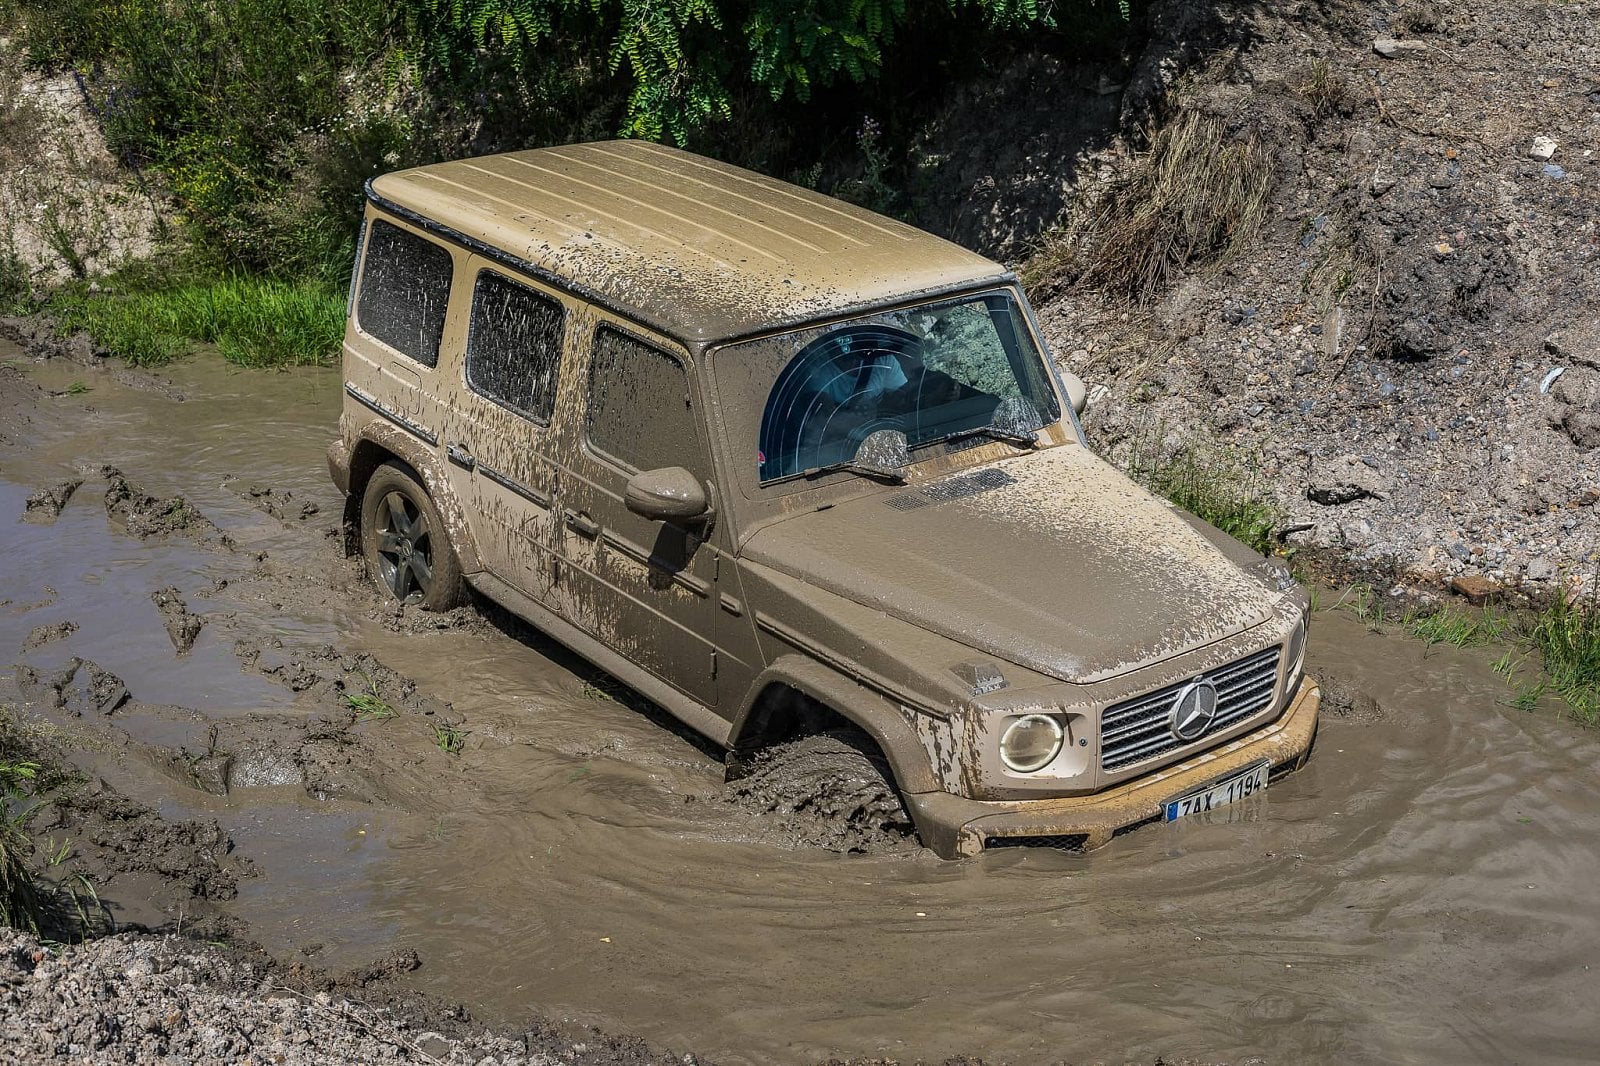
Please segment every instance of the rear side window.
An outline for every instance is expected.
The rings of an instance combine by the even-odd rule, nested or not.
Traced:
[[[362,331],[427,367],[436,366],[452,278],[452,257],[444,247],[378,219],[370,228],[357,307],[357,322]]]
[[[475,287],[466,363],[467,381],[473,390],[540,423],[548,424],[553,410],[564,329],[564,311],[559,302],[491,271],[481,271]]]
[[[597,329],[589,382],[588,438],[595,448],[637,471],[678,465],[698,474],[702,465],[695,423],[690,405],[688,379],[683,366],[667,353],[608,326]]]

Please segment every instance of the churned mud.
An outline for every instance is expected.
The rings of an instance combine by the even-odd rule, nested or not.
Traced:
[[[176,367],[160,388],[132,388],[98,376],[89,395],[51,394],[86,371],[0,349],[0,386],[0,699],[83,777],[39,837],[65,855],[51,878],[90,877],[104,926],[252,941],[277,960],[228,963],[191,945],[117,937],[45,959],[25,937],[0,944],[8,1036],[43,1026],[39,995],[75,1019],[69,975],[100,975],[153,1019],[192,1019],[118,1037],[131,1054],[223,1055],[205,1028],[218,990],[255,997],[230,1009],[258,1046],[313,1061],[294,1036],[352,999],[389,1004],[410,1028],[381,1030],[447,1059],[452,1049],[420,1040],[430,1030],[508,1062],[545,1053],[563,1061],[664,1061],[663,1049],[746,1063],[982,1056],[992,1062],[1167,1061],[1306,1063],[1588,1061],[1600,1030],[1590,1006],[1600,940],[1591,887],[1600,879],[1600,738],[1540,711],[1515,711],[1487,653],[1459,653],[1373,632],[1340,611],[1319,614],[1310,646],[1311,670],[1327,684],[1328,710],[1311,764],[1241,807],[1127,834],[1092,856],[1013,848],[949,864],[910,844],[872,764],[811,792],[807,748],[757,762],[730,787],[721,758],[653,708],[503,612],[484,606],[434,616],[383,604],[351,557],[321,453],[338,417],[338,376],[326,371],[240,376],[204,358]],[[51,525],[26,521],[30,495],[82,477]],[[642,1037],[603,1043],[542,1019]],[[378,1043],[327,1053],[383,1062]],[[483,1025],[516,1043],[497,1052]]]
[[[762,750],[730,781],[724,801],[769,821],[793,846],[810,846],[850,854],[915,848],[914,826],[897,793],[886,760],[858,732],[841,730],[807,736]]]

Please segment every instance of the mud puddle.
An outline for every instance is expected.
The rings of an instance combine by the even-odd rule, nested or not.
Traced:
[[[1324,612],[1312,633],[1311,671],[1339,680],[1342,713],[1328,713],[1312,764],[1250,804],[1201,820],[1139,830],[1092,857],[1011,849],[952,864],[922,852],[848,857],[778,846],[762,820],[722,801],[720,762],[560,649],[469,612],[438,618],[382,608],[342,553],[321,454],[337,415],[337,377],[324,372],[240,376],[199,360],[176,368],[165,391],[92,381],[89,393],[64,392],[79,367],[28,367],[44,389],[22,398],[20,380],[0,379],[0,411],[16,412],[0,451],[0,689],[19,686],[13,662],[43,675],[78,656],[121,679],[129,700],[105,715],[23,703],[82,740],[80,758],[123,790],[175,817],[215,819],[256,867],[227,907],[270,952],[339,970],[406,948],[420,955],[414,986],[468,1005],[480,1020],[512,1024],[536,1008],[726,1062],[798,1062],[837,1056],[941,1057],[961,1053],[1014,1062],[1178,1058],[1342,1063],[1592,1061],[1600,1024],[1589,1008],[1600,937],[1592,886],[1600,881],[1600,737],[1512,708],[1485,655],[1432,650]],[[232,548],[172,533],[139,540],[107,515],[98,466],[111,463],[158,500],[180,494],[233,542]],[[173,589],[202,624],[191,650],[178,651],[155,594]],[[28,495],[81,476],[55,523],[23,522]],[[230,760],[221,792],[163,758]],[[295,502],[274,515],[248,485]],[[458,737],[458,755],[441,750],[440,729]]]

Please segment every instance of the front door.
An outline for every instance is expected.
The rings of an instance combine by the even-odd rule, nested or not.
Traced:
[[[588,353],[582,404],[574,404],[573,425],[562,435],[563,611],[568,618],[644,669],[710,708],[718,709],[719,692],[742,695],[758,668],[753,629],[738,604],[736,569],[721,548],[715,525],[680,525],[641,517],[627,509],[623,496],[631,474],[675,465],[691,471],[715,500],[709,454],[684,354],[621,323],[602,321],[593,330],[591,343],[573,346]]]

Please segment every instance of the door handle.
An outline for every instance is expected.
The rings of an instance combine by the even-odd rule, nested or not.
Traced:
[[[600,532],[600,525],[585,513],[565,509],[564,514],[566,525],[581,536],[592,539],[598,536]]]
[[[447,459],[469,471],[475,469],[475,459],[468,448],[464,445],[457,443],[449,443],[446,449]]]

